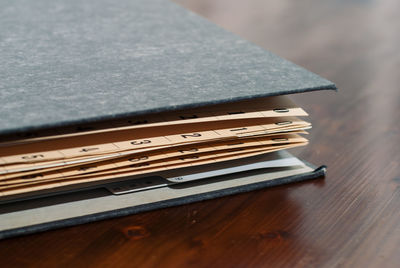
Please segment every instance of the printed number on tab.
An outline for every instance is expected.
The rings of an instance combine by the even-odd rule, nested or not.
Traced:
[[[36,155],[23,156],[22,159],[26,160],[30,160],[40,158],[44,158],[44,155],[40,154]]]
[[[127,161],[133,162],[136,162],[146,160],[150,157],[147,156],[143,156],[136,158],[132,158]]]
[[[225,144],[228,146],[233,146],[245,144],[242,142],[239,142],[235,143]]]
[[[190,148],[192,149],[180,150],[179,151],[180,153],[191,152],[196,152],[199,150],[196,148]]]
[[[193,155],[195,156],[190,156],[178,158],[183,161],[184,161],[188,159],[199,159],[199,156]]]
[[[138,168],[148,166],[150,166],[150,163],[140,163],[142,164],[138,164],[130,165],[130,167],[134,168]]]
[[[248,129],[245,127],[241,128],[233,129],[229,130],[233,132],[235,131],[239,131],[246,130]]]
[[[96,166],[83,166],[85,167],[81,167],[77,170],[80,171],[84,172],[88,170],[95,169],[98,167]]]
[[[144,140],[142,141],[132,141],[131,144],[133,145],[137,145],[148,144],[152,142],[149,140]]]
[[[92,151],[99,150],[99,148],[84,148],[78,152],[88,152]]]
[[[43,175],[41,174],[34,174],[30,175],[22,176],[21,179],[28,179],[26,180],[34,179],[39,177],[43,177]]]
[[[195,133],[191,134],[184,134],[180,135],[184,138],[193,137],[199,137],[203,136],[199,133]]]

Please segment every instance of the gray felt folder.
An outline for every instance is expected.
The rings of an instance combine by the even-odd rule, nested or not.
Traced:
[[[283,95],[336,88],[334,84],[294,64],[276,56],[218,27],[204,19],[166,0],[77,1],[73,0],[0,1],[0,238],[4,238],[189,203],[262,188],[315,178],[325,174],[324,166],[318,168],[291,155],[286,149],[307,145],[306,135],[312,124],[306,120],[307,113]]]

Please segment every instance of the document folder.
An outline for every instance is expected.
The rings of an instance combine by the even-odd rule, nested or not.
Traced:
[[[262,188],[320,177],[325,174],[325,166],[316,167],[290,154],[285,150],[309,144],[306,136],[312,125],[306,120],[307,112],[290,100],[286,95],[319,90],[336,90],[334,84],[241,38],[166,0],[76,1],[55,1],[49,0],[4,2],[0,0],[0,56],[2,61],[0,71],[0,238],[4,238],[189,203]]]

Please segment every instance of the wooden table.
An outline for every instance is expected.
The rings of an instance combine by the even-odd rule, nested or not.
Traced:
[[[399,267],[400,262],[400,30],[399,1],[323,1],[201,0],[179,0],[178,2],[232,31],[337,83],[341,91],[304,94],[293,98],[309,112],[314,125],[309,146],[296,152],[299,156],[316,164],[328,164],[328,173],[325,179],[288,185],[110,220],[0,241],[1,267],[27,266],[110,267],[128,266],[133,267],[157,266],[162,267],[180,267],[185,266],[214,267]]]

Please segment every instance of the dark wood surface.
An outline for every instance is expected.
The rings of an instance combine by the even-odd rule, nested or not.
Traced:
[[[296,151],[300,157],[316,164],[328,164],[328,173],[325,179],[283,186],[167,209],[22,237],[0,241],[0,267],[57,266],[80,267],[147,267],[180,267],[184,266],[215,267],[399,267],[400,263],[400,29],[400,2],[396,0],[378,1],[324,1],[312,0],[300,1],[276,0],[272,1],[254,0],[179,0],[177,2],[199,13],[225,28],[245,38],[335,82],[339,86],[340,92],[321,92],[294,96],[295,100],[310,113],[313,127],[310,146]]]

